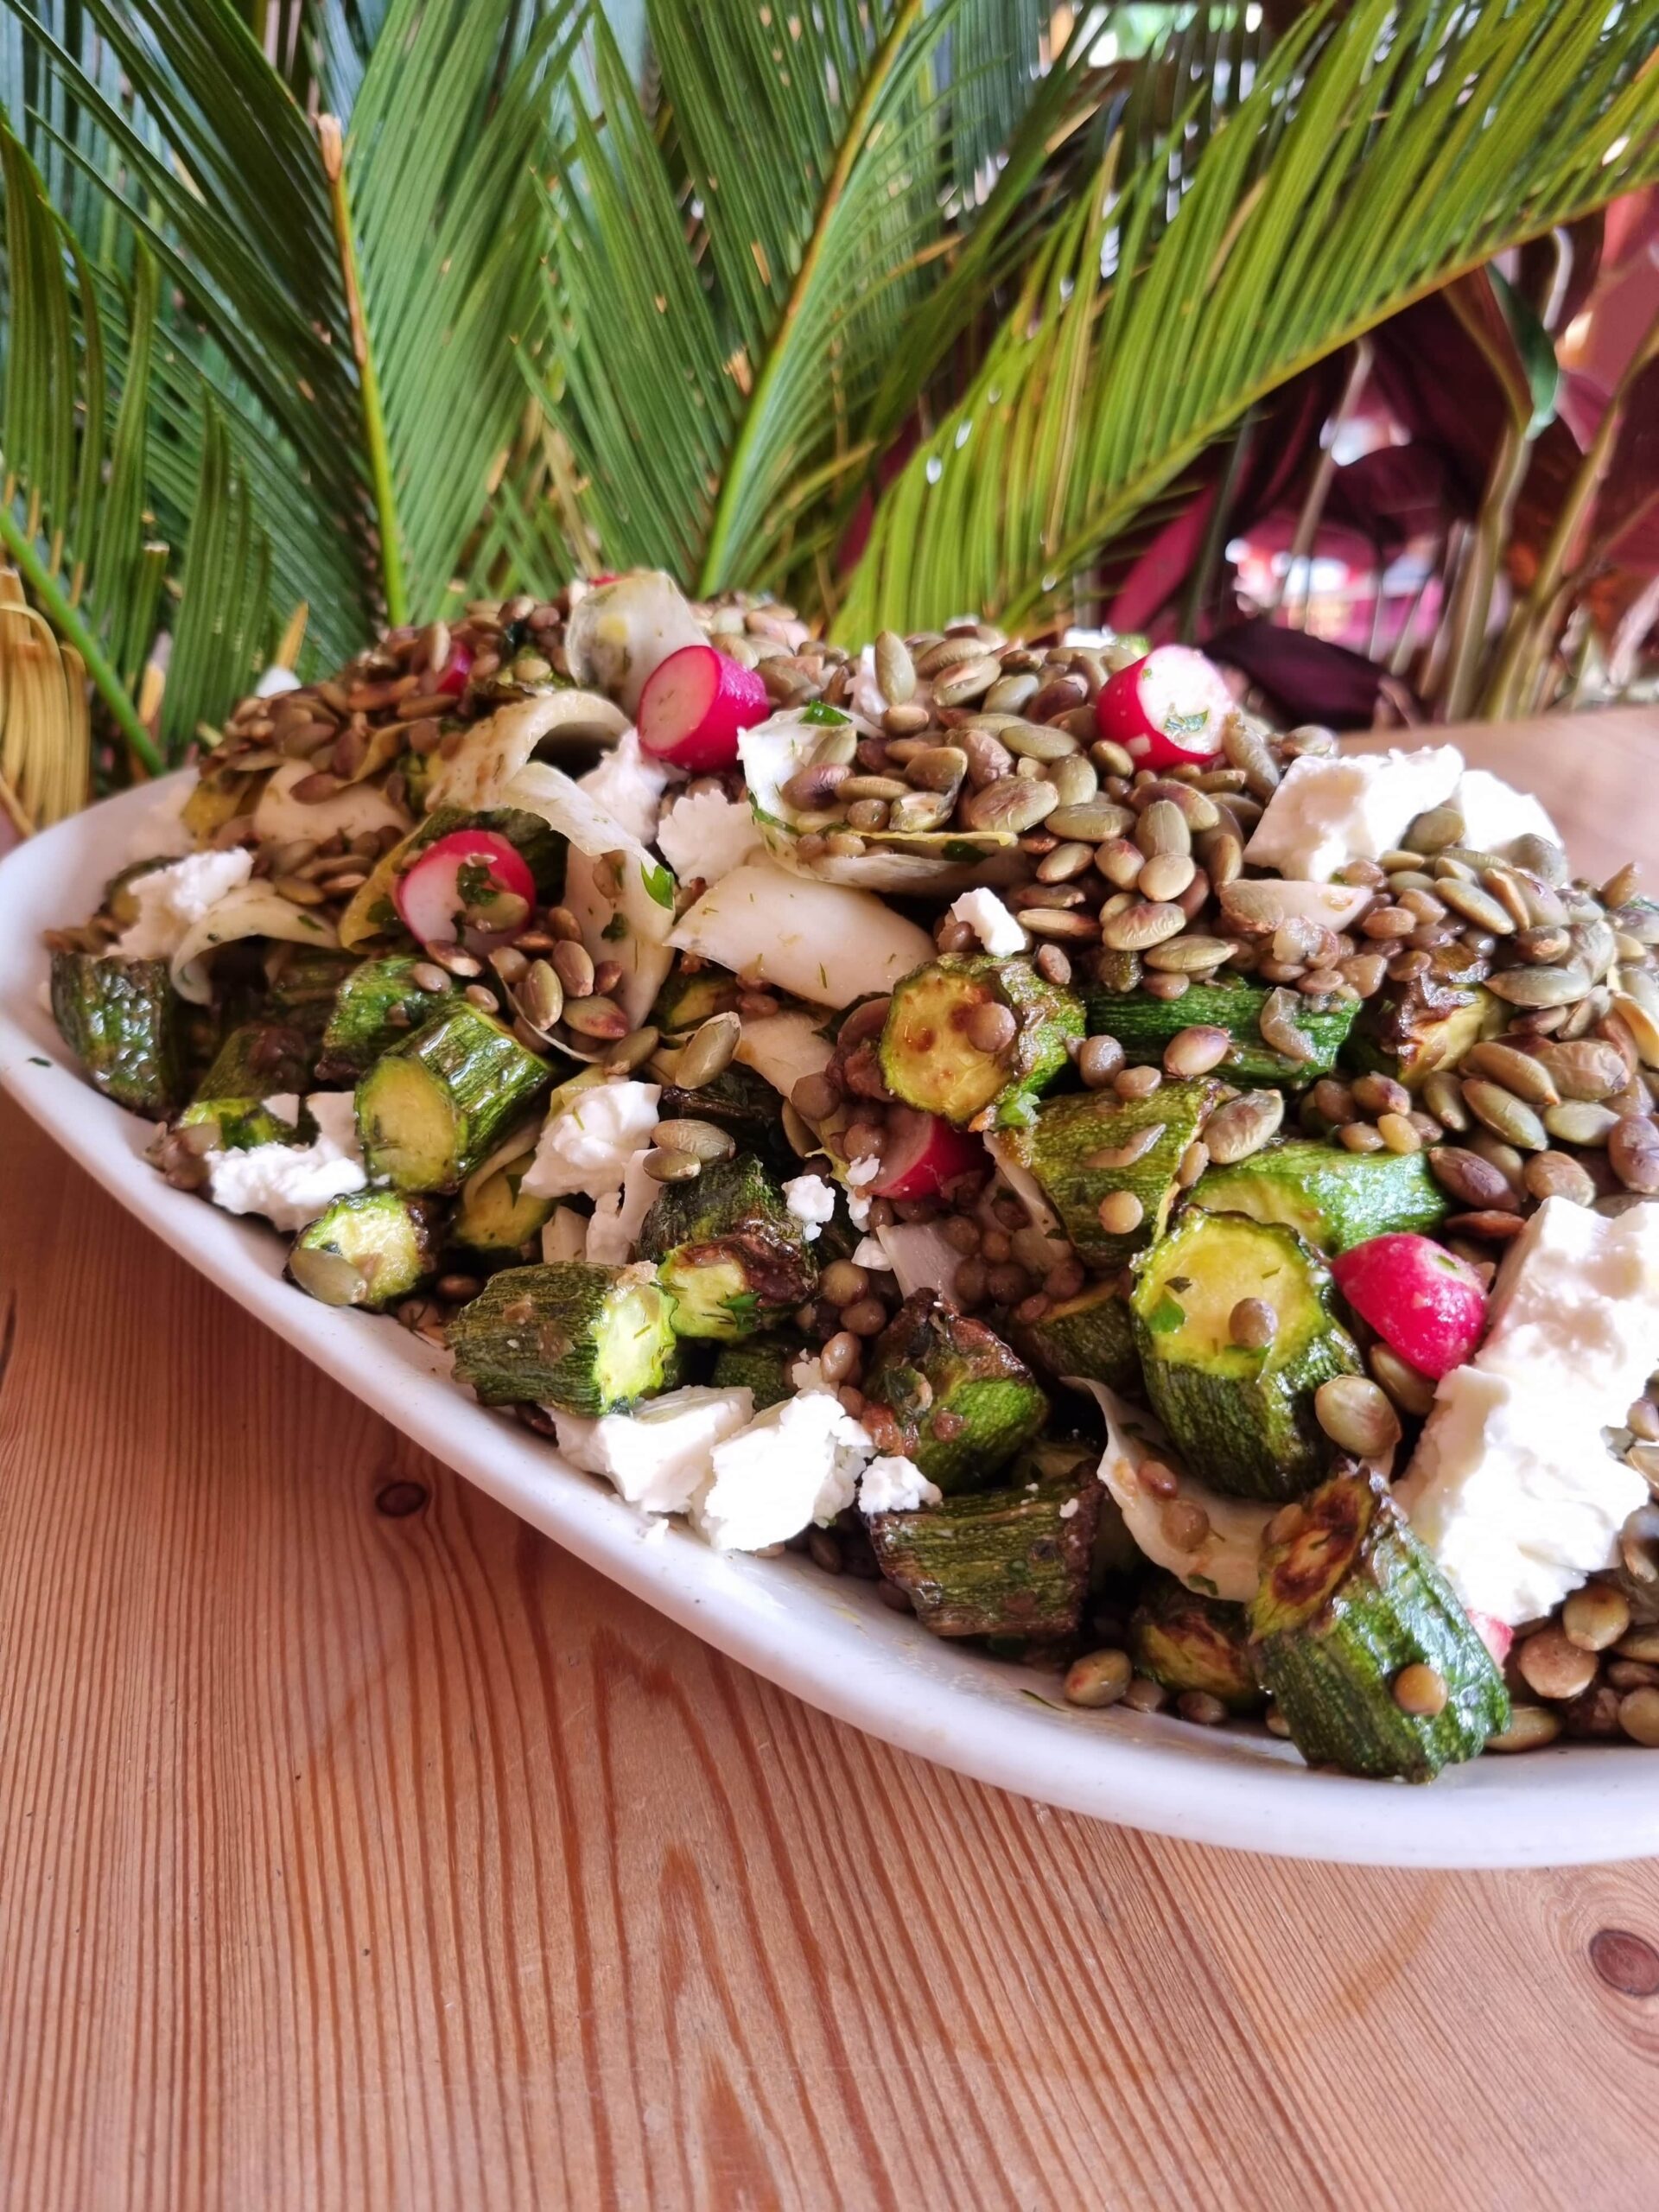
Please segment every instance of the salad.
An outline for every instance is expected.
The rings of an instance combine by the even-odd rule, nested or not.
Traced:
[[[666,576],[638,573],[391,633],[326,683],[270,673],[80,925],[50,933],[52,1008],[91,1083],[157,1127],[151,1158],[171,1184],[283,1233],[296,1294],[392,1317],[451,1352],[455,1382],[546,1436],[661,1529],[674,1516],[721,1550],[802,1549],[824,1571],[864,1576],[925,1630],[1063,1674],[1066,1700],[1273,1731],[1319,1766],[1421,1781],[1473,1756],[1577,1738],[1659,1744],[1659,913],[1628,867],[1600,887],[1576,879],[1543,808],[1442,745],[1345,758],[1323,729],[1274,734],[1197,652],[1128,639],[1028,645],[975,621],[847,652],[770,602],[690,603]]]

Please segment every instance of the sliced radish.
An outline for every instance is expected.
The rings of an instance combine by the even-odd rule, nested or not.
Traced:
[[[442,836],[426,848],[395,885],[394,899],[404,924],[421,944],[480,943],[486,948],[501,944],[527,926],[537,899],[534,878],[524,858],[505,836],[482,829],[463,829]]]
[[[1466,1362],[1480,1342],[1486,1324],[1487,1298],[1480,1279],[1467,1264],[1425,1236],[1399,1231],[1376,1236],[1332,1260],[1332,1271],[1348,1303],[1400,1357],[1421,1372],[1437,1380]]]
[[[1160,646],[1109,678],[1096,701],[1096,721],[1101,736],[1123,746],[1139,766],[1159,769],[1183,765],[1211,766],[1221,750],[1224,731],[1234,702],[1218,670],[1202,654],[1185,645]]]
[[[759,676],[707,644],[682,646],[658,665],[642,688],[638,715],[639,734],[644,750],[691,774],[713,772],[734,765],[737,759],[739,733],[766,720],[772,711],[770,698]]]
[[[465,689],[473,666],[474,656],[469,645],[457,639],[452,642],[448,658],[435,679],[434,689],[438,694],[458,697]]]
[[[1505,1663],[1514,1640],[1514,1630],[1491,1615],[1472,1611],[1466,1617],[1486,1647],[1496,1665],[1502,1669]]]
[[[900,1109],[889,1113],[887,1141],[883,1153],[880,1177],[869,1186],[873,1195],[892,1200],[912,1200],[940,1196],[949,1185],[968,1173],[983,1170],[988,1164],[982,1146],[975,1137],[937,1116],[918,1109]]]

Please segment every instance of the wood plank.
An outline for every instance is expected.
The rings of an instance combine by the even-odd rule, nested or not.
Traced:
[[[1659,2057],[1659,1866],[1460,1878],[1297,1866],[1151,1840],[1009,1798],[887,1750],[772,1690],[608,1586],[397,1438],[164,1253],[5,1104],[0,1129],[0,2203],[29,2208],[698,2206],[1541,2207],[1652,2203],[1652,2086]],[[1655,720],[1605,716],[1564,764],[1557,732],[1482,741],[1518,782],[1534,775],[1598,873],[1654,835]]]

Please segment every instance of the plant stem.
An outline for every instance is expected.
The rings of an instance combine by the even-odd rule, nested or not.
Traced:
[[[789,339],[806,301],[836,213],[865,144],[873,114],[899,53],[923,11],[925,0],[906,0],[877,54],[850,117],[807,245],[745,413],[741,427],[727,465],[704,556],[698,588],[700,596],[708,597],[721,588],[729,539],[751,451],[760,434],[773,385],[779,375]]]
[[[23,534],[9,504],[0,504],[0,539],[52,626],[80,656],[89,675],[137,759],[152,776],[166,773],[167,765],[116,672],[82,616],[41,559],[33,543]]]
[[[380,537],[381,582],[388,623],[395,627],[408,622],[408,603],[385,415],[364,308],[344,162],[342,134],[337,118],[321,114],[316,125],[331,203],[354,356],[359,376],[364,431]]]

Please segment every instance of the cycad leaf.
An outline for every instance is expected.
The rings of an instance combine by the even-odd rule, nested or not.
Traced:
[[[384,405],[395,523],[410,609],[435,612],[486,505],[491,474],[510,446],[523,408],[524,385],[514,352],[535,325],[542,303],[535,166],[546,144],[548,111],[581,29],[579,6],[550,7],[519,51],[516,0],[393,0],[358,94],[346,152],[346,173],[369,347]]]
[[[886,496],[837,623],[843,635],[939,620],[969,606],[1027,620],[1254,403],[1290,376],[1461,270],[1659,174],[1659,73],[1645,67],[1659,40],[1652,14],[1584,0],[1466,10],[1440,0],[1363,0],[1343,15],[1319,10],[1296,25],[1270,58],[1249,97],[1206,144],[1172,215],[1161,167],[1133,178],[1116,199],[1103,177],[1091,220],[1073,223],[1058,282],[1033,330],[1011,324],[968,397],[914,456]],[[1075,386],[1078,331],[1087,335],[1086,389],[1070,410],[1060,402]]]

